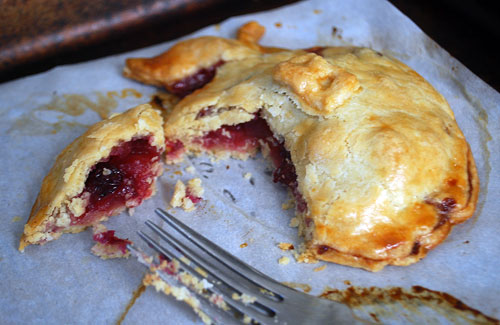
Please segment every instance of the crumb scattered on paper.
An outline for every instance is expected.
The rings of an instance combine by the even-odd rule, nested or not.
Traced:
[[[281,250],[285,251],[292,250],[294,249],[294,245],[290,243],[281,242],[283,243],[279,243],[278,246]]]
[[[295,259],[298,263],[304,263],[313,264],[318,263],[318,259],[313,255],[305,250],[305,247],[303,243],[302,243],[298,249],[293,250],[293,254]]]
[[[249,245],[245,242],[246,243],[242,243],[240,246],[240,248],[244,248],[248,246]]]
[[[14,216],[11,220],[12,224],[14,222],[18,222],[22,220],[20,216]]]
[[[325,265],[317,267],[313,269],[314,272],[318,272],[322,271],[326,269],[327,265],[325,263]]]
[[[143,280],[143,284],[147,286],[153,286],[157,292],[162,292],[167,295],[172,295],[176,300],[183,301],[188,304],[199,317],[200,317],[204,324],[211,324],[212,320],[200,309],[200,302],[186,287],[182,286],[173,286],[168,284],[164,281],[156,274],[147,273]]]
[[[294,282],[280,282],[284,285],[294,289],[300,289],[304,292],[307,293],[311,291],[311,286],[307,284],[298,283]]]
[[[176,184],[174,189],[174,193],[170,202],[170,205],[175,208],[176,207],[180,207],[184,210],[189,212],[195,210],[196,206],[194,205],[201,200],[204,190],[201,185],[202,182],[200,178],[195,178],[188,181],[187,187],[181,180],[178,180]]]
[[[249,172],[245,173],[243,176],[246,180],[250,180],[252,176],[253,175]]]
[[[284,210],[288,210],[294,207],[295,201],[292,197],[291,199],[290,199],[284,203],[282,204],[281,208]],[[294,219],[296,219],[295,217]],[[297,224],[298,226],[298,223]]]
[[[103,224],[97,224],[93,226],[93,239],[97,243],[91,248],[91,252],[102,259],[123,258],[127,258],[130,256],[130,252],[127,248],[127,245],[133,243],[126,239],[122,239],[115,236],[113,230],[108,230]]]
[[[194,166],[191,165],[187,167],[186,166],[185,170],[187,173],[194,174],[196,170]]]
[[[129,208],[128,211],[129,216],[133,216],[135,212],[135,208]]]
[[[297,217],[293,217],[290,221],[289,226],[294,228],[298,227],[299,223],[299,221]]]
[[[285,256],[282,256],[278,261],[280,265],[285,265],[289,264],[290,260],[290,258]]]
[[[202,180],[199,178],[195,178],[188,181],[187,188],[186,193],[187,191],[187,195],[191,195],[196,197],[201,198],[204,193],[204,190],[202,186]]]
[[[240,295],[236,293],[233,293],[232,295],[232,299],[235,300],[240,300],[246,305],[250,304],[256,301],[257,300],[256,297],[245,294],[242,294]]]

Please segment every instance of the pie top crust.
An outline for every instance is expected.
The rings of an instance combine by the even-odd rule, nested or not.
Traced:
[[[305,259],[320,259],[376,271],[388,264],[407,265],[418,261],[445,238],[453,226],[472,216],[478,198],[479,184],[475,163],[467,143],[446,100],[421,76],[401,62],[367,48],[347,47],[329,47],[306,50],[267,50],[252,43],[205,37],[181,42],[159,57],[170,58],[168,70],[184,72],[164,75],[166,81],[183,78],[205,66],[221,59],[219,47],[207,43],[235,45],[225,49],[238,55],[225,54],[225,63],[218,68],[214,80],[187,96],[176,105],[165,124],[165,137],[172,141],[181,141],[189,152],[205,151],[195,139],[224,125],[233,125],[251,121],[258,113],[265,119],[276,137],[283,140],[295,166],[299,190],[307,203],[307,211],[302,214],[299,231],[306,239]],[[193,52],[193,47],[198,48],[202,59],[194,67],[191,61],[186,70],[183,55]],[[128,61],[125,74],[129,76],[141,74]],[[238,35],[245,35],[245,25]],[[183,53],[182,47],[189,49],[189,53]],[[162,65],[158,71],[168,71]],[[146,62],[152,59],[133,59]],[[260,37],[249,38],[256,42]]]
[[[248,46],[251,54],[243,59],[233,59],[218,68],[216,76],[212,81],[179,102],[165,124],[165,135],[168,139],[181,141],[189,151],[204,151],[192,140],[224,125],[232,125],[249,121],[258,113],[265,119],[276,137],[283,140],[295,166],[299,190],[307,203],[308,209],[302,216],[299,232],[306,238],[305,259],[320,259],[376,271],[387,265],[408,265],[421,259],[433,248],[445,239],[453,226],[473,216],[478,197],[479,183],[475,163],[468,145],[446,100],[421,76],[403,63],[370,49],[353,47],[318,47],[307,50],[287,50],[259,48],[260,55],[254,54],[255,45],[242,42],[241,46]],[[245,28],[255,29],[248,23],[238,35],[245,35]],[[173,67],[183,61],[172,60]],[[202,55],[209,56],[215,53],[208,51]],[[261,36],[252,38],[255,43]]]
[[[150,136],[150,145],[157,147],[159,152],[164,151],[164,135],[161,115],[147,103],[129,110],[121,114],[117,114],[92,126],[82,135],[65,148],[57,158],[55,163],[43,181],[40,192],[33,207],[28,221],[24,229],[19,248],[22,252],[27,245],[53,239],[52,236],[60,236],[60,233],[52,234],[46,232],[46,224],[55,222],[55,215],[62,213],[61,209],[69,209],[71,213],[78,215],[82,213],[82,199],[77,197],[84,190],[85,182],[91,169],[96,163],[109,156],[113,148],[119,144],[143,136]],[[63,231],[77,232],[83,229],[73,226]]]
[[[397,60],[367,48],[347,47],[329,47],[306,50],[265,49],[254,44],[262,35],[234,41],[211,37],[184,41],[158,57],[169,58],[167,67],[160,65],[157,71],[137,71],[128,60],[124,75],[135,76],[144,73],[155,76],[168,70],[175,71],[162,76],[167,83],[187,76],[222,59],[219,44],[227,44],[223,53],[225,63],[218,68],[214,80],[187,96],[176,105],[165,124],[165,137],[172,141],[181,141],[189,152],[205,151],[195,139],[224,125],[233,125],[250,121],[258,114],[265,119],[276,137],[283,140],[295,166],[299,190],[307,203],[307,211],[301,215],[300,233],[306,238],[305,260],[320,259],[376,271],[388,264],[407,265],[418,261],[445,238],[453,226],[473,216],[480,186],[475,165],[468,145],[446,100],[432,86],[413,70]],[[191,52],[200,55],[200,61],[187,64],[184,55],[190,58]],[[146,67],[148,62],[157,63],[157,59],[135,59]],[[250,24],[243,27],[237,35],[248,35],[245,30]],[[156,80],[152,84],[161,84],[165,82]]]

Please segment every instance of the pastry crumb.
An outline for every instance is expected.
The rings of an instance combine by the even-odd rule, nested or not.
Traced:
[[[182,181],[178,180],[174,188],[174,193],[171,199],[170,204],[173,208],[182,206],[182,201],[186,194],[186,189],[185,185]]]
[[[281,250],[285,251],[292,250],[294,249],[294,245],[290,243],[286,243],[282,242],[283,243],[279,243],[278,246]]]
[[[232,295],[232,299],[235,300],[240,300],[244,303],[243,304],[247,305],[256,301],[257,300],[256,297],[245,294],[244,293],[240,295],[236,293],[233,293]]]
[[[20,216],[14,216],[11,220],[12,223],[21,221],[22,220]]]
[[[240,248],[244,248],[248,246],[249,245],[245,242],[246,243],[242,243],[240,246]]]
[[[187,185],[187,189],[186,191],[188,195],[191,195],[196,197],[201,198],[204,193],[204,190],[202,186],[201,187],[202,181],[200,178],[195,178],[190,180],[189,180]]]
[[[307,251],[304,244],[302,243],[299,248],[293,251],[293,255],[295,259],[298,263],[303,263],[314,264],[319,262],[317,258],[310,252]]]
[[[179,179],[176,184],[174,189],[174,193],[170,202],[170,205],[175,208],[180,207],[184,210],[188,212],[195,210],[196,208],[195,204],[201,201],[204,190],[201,185],[202,182],[200,178],[195,178],[188,181],[187,186]]]
[[[245,173],[243,176],[246,180],[250,180],[252,176],[253,175],[249,172]]]
[[[194,166],[191,165],[186,168],[185,169],[186,172],[192,174],[194,174],[196,170]]]
[[[297,217],[293,217],[290,221],[289,226],[295,228],[299,226],[299,221]]]
[[[129,216],[133,216],[135,212],[135,208],[129,208],[128,211]]]
[[[280,258],[279,259],[278,261],[280,265],[285,265],[289,264],[290,260],[290,258],[285,256],[284,256]]]
[[[292,198],[286,202],[281,205],[283,206],[281,206],[283,210],[288,210],[294,207],[295,200]]]
[[[311,291],[311,286],[307,284],[291,282],[281,282],[282,284],[287,286],[293,289],[301,289],[303,292],[307,293]]]
[[[199,308],[200,304],[199,300],[195,296],[188,288],[182,285],[178,287],[171,285],[167,283],[156,273],[147,273],[143,279],[143,284],[146,286],[150,286],[154,287],[157,292],[162,292],[166,295],[172,295],[176,300],[183,301],[188,304],[201,319],[204,324],[213,324],[212,320]],[[182,284],[182,277],[177,275]],[[211,297],[210,301],[215,300]]]
[[[93,228],[93,239],[97,243],[91,248],[91,252],[102,259],[123,258],[127,258],[130,256],[130,252],[127,248],[127,244],[132,244],[132,242],[126,239],[119,238],[114,235],[115,231],[107,229],[104,225],[100,224],[96,224],[92,226]]]
[[[327,265],[326,264],[319,267],[314,268],[313,270],[314,272],[318,272],[322,271],[326,269]]]

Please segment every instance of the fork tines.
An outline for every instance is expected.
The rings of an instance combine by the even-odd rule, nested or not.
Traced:
[[[152,259],[144,258],[144,254],[134,247],[130,247],[134,253],[169,285],[175,279],[190,290],[190,299],[194,299],[194,305],[198,306],[203,311],[195,310],[207,323],[209,314],[213,321],[219,321],[222,312],[246,323],[253,322],[264,324],[286,324],[315,323],[319,322],[352,319],[351,314],[348,308],[340,304],[310,296],[287,287],[270,278],[224,250],[198,233],[193,230],[164,210],[156,209],[155,212],[172,228],[189,241],[180,240],[151,221],[146,221],[147,226],[168,245],[161,244],[146,233],[139,231],[139,236],[161,255],[159,264],[152,263]]]

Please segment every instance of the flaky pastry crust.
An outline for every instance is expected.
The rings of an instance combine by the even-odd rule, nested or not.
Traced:
[[[203,43],[197,50],[203,60],[189,65],[189,71],[196,71],[201,67],[219,60],[221,52],[211,50],[209,43],[238,44],[236,53],[247,53],[242,57],[234,56],[218,69],[214,80],[178,102],[165,125],[165,137],[171,141],[180,141],[188,152],[211,151],[202,147],[197,139],[224,125],[234,125],[250,121],[258,114],[267,122],[276,138],[283,140],[295,167],[299,191],[307,203],[307,211],[300,214],[299,232],[305,239],[306,255],[309,260],[319,259],[376,271],[387,265],[408,265],[421,259],[433,248],[444,240],[453,226],[471,217],[475,209],[479,191],[479,183],[475,164],[469,147],[446,100],[432,86],[413,70],[399,61],[367,48],[347,47],[328,47],[309,50],[289,50],[269,51],[241,42],[204,37],[179,43],[161,56],[170,58],[168,67],[158,67],[158,71],[181,70],[177,65],[184,66],[182,47],[188,42],[192,45]],[[173,73],[162,77],[169,81],[179,78],[179,74]],[[127,61],[126,73],[133,68]],[[146,69],[132,74],[149,73]]]
[[[164,137],[162,119],[159,113],[148,104],[144,104],[99,122],[92,126],[82,135],[65,148],[57,158],[52,168],[43,181],[40,192],[33,207],[20,242],[19,250],[23,251],[25,247],[31,244],[40,243],[58,238],[64,232],[80,232],[87,226],[66,226],[58,232],[47,232],[46,225],[57,223],[59,218],[63,218],[62,214],[74,213],[75,214],[82,213],[82,199],[77,197],[84,188],[86,179],[92,167],[103,159],[109,156],[113,147],[121,143],[126,142],[138,137],[150,136],[150,145],[157,147],[161,153],[164,149]]]

